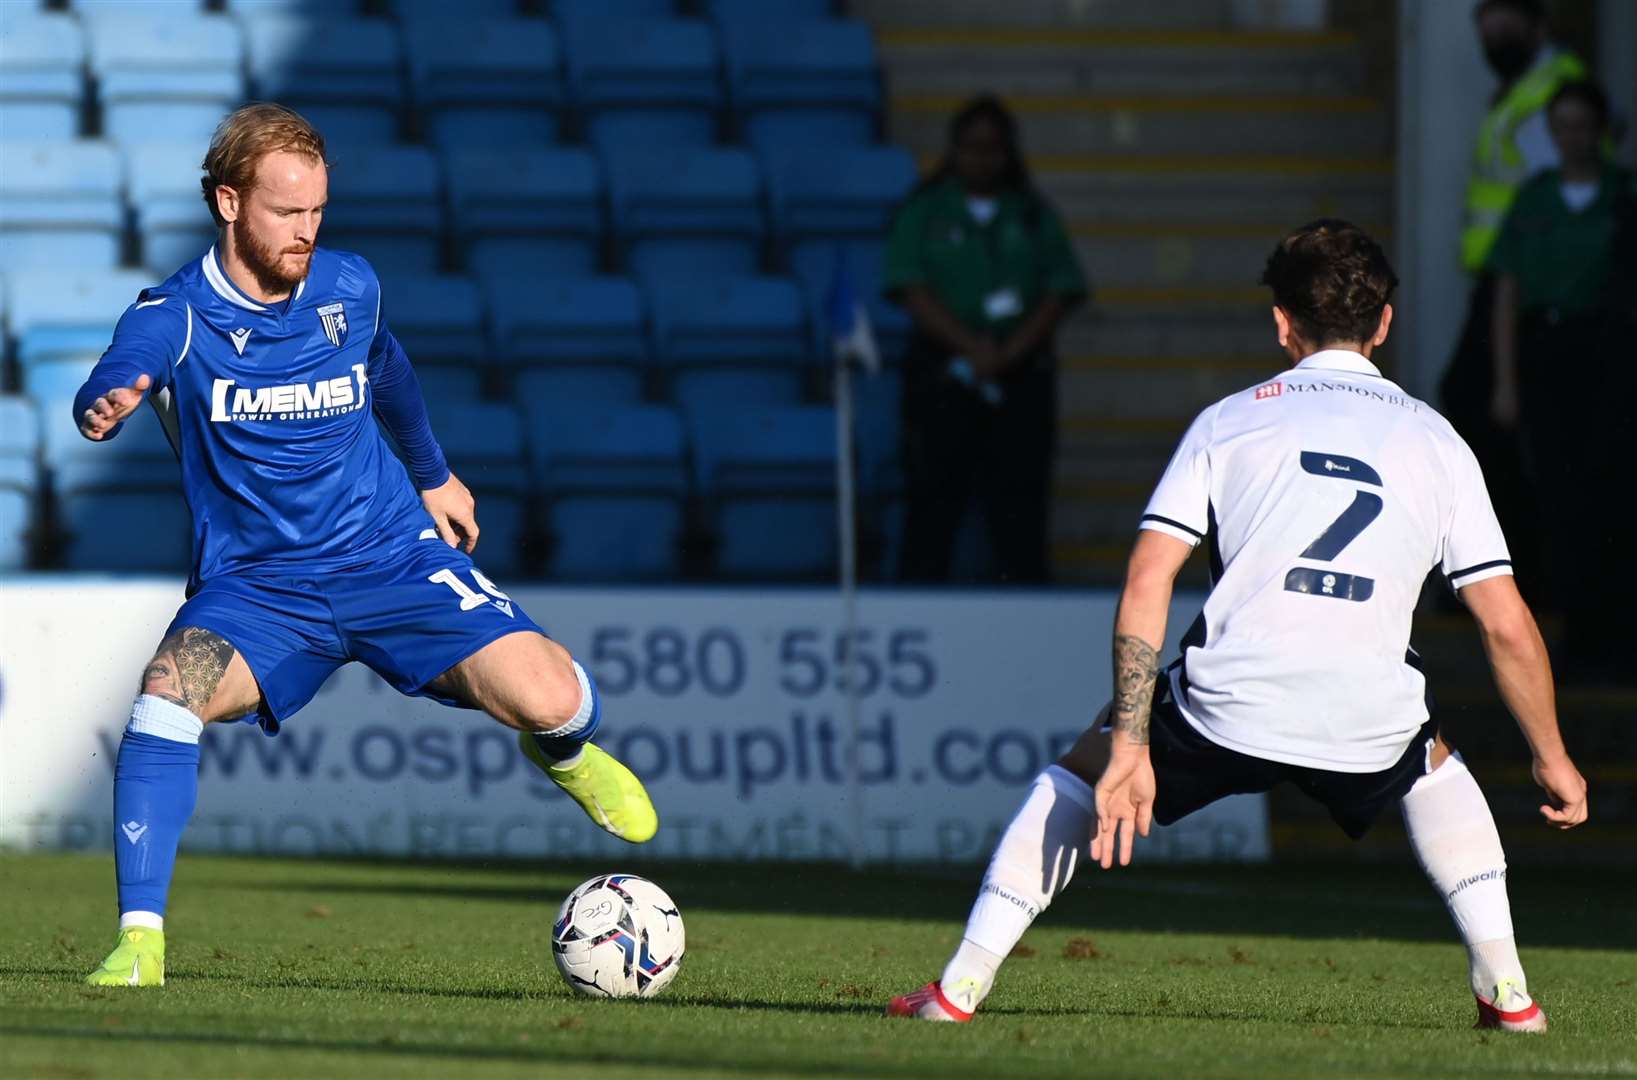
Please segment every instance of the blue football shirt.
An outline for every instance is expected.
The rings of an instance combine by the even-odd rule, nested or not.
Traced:
[[[433,524],[416,491],[441,485],[449,474],[429,427],[412,368],[381,318],[381,285],[366,259],[317,247],[306,277],[286,302],[267,304],[248,298],[226,275],[214,249],[139,296],[118,322],[111,344],[75,400],[75,421],[96,397],[145,373],[154,381],[150,393],[171,392],[185,498],[192,515],[193,553],[192,589],[217,575],[252,571],[328,573],[377,561],[386,545],[414,539]],[[415,475],[413,483],[372,419],[377,413],[403,447]]]

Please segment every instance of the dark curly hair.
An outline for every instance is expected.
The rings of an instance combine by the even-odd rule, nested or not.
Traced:
[[[1300,227],[1282,239],[1267,260],[1260,282],[1272,289],[1275,303],[1286,313],[1298,338],[1317,349],[1334,344],[1368,341],[1376,332],[1383,312],[1399,281],[1382,248],[1359,227],[1339,219],[1322,219]]]

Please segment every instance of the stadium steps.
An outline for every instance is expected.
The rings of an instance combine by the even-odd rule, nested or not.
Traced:
[[[1294,224],[1320,216],[1345,216],[1383,233],[1393,217],[1390,110],[1380,73],[1386,54],[1375,35],[1343,30],[1296,31],[1234,28],[1234,3],[1192,0],[1145,6],[1085,0],[948,0],[934,7],[914,0],[855,0],[849,11],[874,25],[887,75],[889,135],[930,167],[943,152],[948,117],[969,95],[998,92],[1018,114],[1031,171],[1067,224],[1095,289],[1093,303],[1070,319],[1060,337],[1060,442],[1052,541],[1060,579],[1079,584],[1115,584],[1146,494],[1190,418],[1209,402],[1282,368],[1258,275],[1273,242]]]

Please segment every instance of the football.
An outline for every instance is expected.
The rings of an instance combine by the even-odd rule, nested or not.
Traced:
[[[562,903],[553,929],[552,952],[558,970],[570,988],[585,995],[618,998],[655,996],[671,983],[677,975],[684,952],[685,937],[682,919],[674,902],[657,884],[631,874],[612,874],[593,878],[576,887]]]

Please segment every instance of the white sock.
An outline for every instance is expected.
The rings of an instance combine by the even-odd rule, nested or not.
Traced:
[[[163,931],[164,921],[163,916],[149,911],[131,911],[120,914],[119,929],[123,930],[129,927],[140,927]]]
[[[948,1000],[969,1013],[987,996],[999,966],[1038,915],[1068,886],[1081,852],[1088,850],[1095,820],[1094,797],[1091,787],[1069,771],[1053,764],[1040,774],[997,846],[970,915],[961,945],[945,969],[939,984]]]
[[[1437,770],[1420,778],[1402,800],[1402,810],[1412,848],[1427,875],[1442,897],[1469,952],[1471,986],[1475,994],[1487,1000],[1494,997],[1498,981],[1512,979],[1526,993],[1524,973],[1517,954],[1505,882],[1505,856],[1489,807],[1475,780],[1458,754],[1452,754]]]

